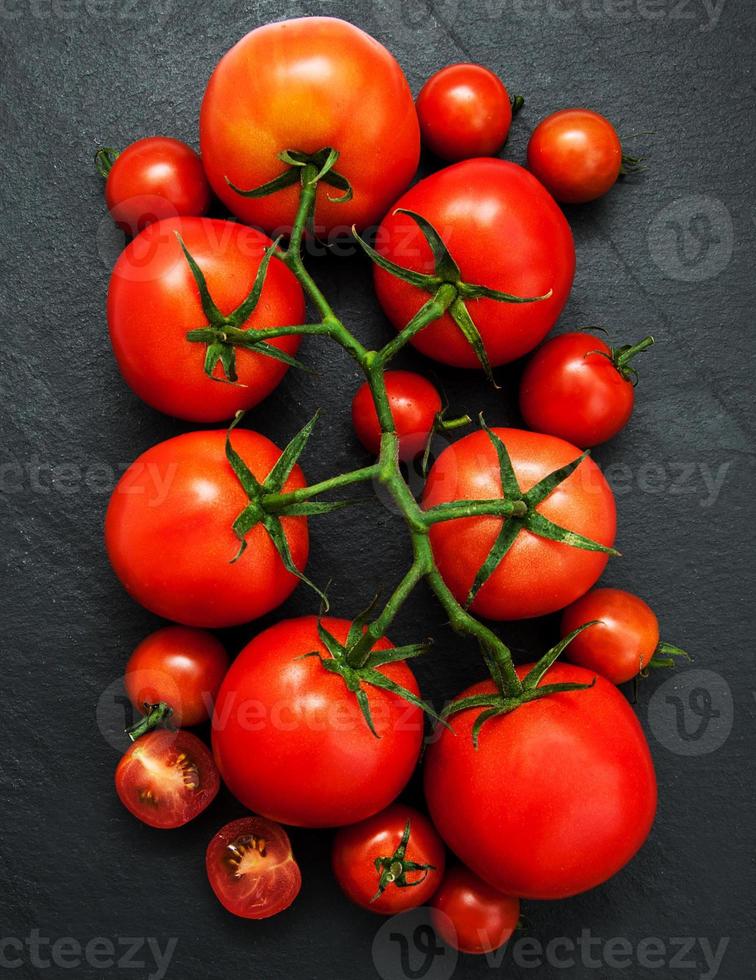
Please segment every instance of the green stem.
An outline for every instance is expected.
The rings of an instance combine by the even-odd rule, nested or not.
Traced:
[[[621,370],[634,357],[639,353],[654,345],[655,341],[652,336],[647,336],[636,344],[626,348],[616,356],[615,361],[617,368]]]
[[[383,367],[423,328],[443,316],[457,296],[457,287],[450,283],[443,283],[436,292],[431,302],[427,303],[401,332],[378,352],[377,357],[378,364]]]
[[[527,504],[521,500],[513,501],[498,499],[471,502],[442,504],[424,512],[424,520],[427,525],[432,525],[440,522],[462,518],[486,515],[524,517],[528,510]]]
[[[380,477],[380,465],[377,463],[367,467],[335,476],[315,484],[297,490],[284,493],[268,493],[262,496],[262,504],[266,512],[272,513],[284,508],[288,505],[309,500],[323,493],[341,488],[355,483],[368,481]]]
[[[165,702],[151,705],[147,704],[144,706],[147,712],[144,717],[134,725],[126,729],[126,733],[133,742],[144,735],[153,730],[166,724],[173,713],[173,709]]]

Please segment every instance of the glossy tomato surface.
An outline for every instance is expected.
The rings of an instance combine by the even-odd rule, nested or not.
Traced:
[[[212,299],[222,314],[228,315],[241,305],[251,290],[270,239],[255,230],[233,222],[204,218],[180,218],[153,224],[129,244],[117,261],[110,280],[107,311],[111,342],[122,375],[134,392],[152,407],[179,418],[199,422],[222,421],[261,402],[279,384],[288,368],[282,361],[235,347],[238,384],[224,383],[223,365],[216,363],[212,379],[204,371],[207,344],[187,340],[187,332],[209,325],[200,301],[200,293],[177,236],[181,238],[204,275]],[[250,330],[303,323],[305,307],[302,290],[293,274],[276,258],[272,258],[257,307],[240,328]],[[289,355],[295,354],[301,340],[296,335],[269,339],[268,343]]]
[[[655,814],[657,795],[655,774],[646,739],[629,703],[613,684],[598,675],[593,688],[556,694],[531,702],[483,724],[477,751],[472,744],[472,727],[482,709],[468,709],[453,716],[453,733],[445,730],[428,748],[425,764],[425,792],[433,823],[452,850],[477,874],[503,893],[534,899],[561,899],[595,887],[617,873],[633,857],[648,836]],[[548,671],[542,683],[591,683],[595,675],[581,667],[558,663]],[[493,682],[485,681],[468,688],[461,697],[494,691]],[[529,668],[520,667],[521,678]]]
[[[250,501],[225,456],[226,431],[220,430],[185,433],[146,450],[128,469],[114,489],[105,518],[105,539],[108,555],[118,577],[131,596],[155,614],[188,626],[215,628],[243,623],[269,612],[287,598],[299,580],[286,569],[266,530],[259,523],[246,534],[247,548],[237,561],[233,561],[241,545],[231,526]],[[280,450],[268,438],[249,430],[235,429],[231,443],[257,479],[263,481],[280,457]],[[303,570],[308,557],[308,533],[306,517],[282,517],[282,524],[295,565]],[[306,481],[297,465],[282,489],[288,491],[303,487]]]
[[[400,266],[428,274],[435,272],[431,250],[416,223],[408,215],[395,213],[397,208],[409,209],[427,219],[441,236],[460,269],[462,280],[521,297],[538,297],[552,291],[551,298],[521,305],[486,299],[469,300],[467,305],[492,365],[506,364],[533,349],[555,324],[569,296],[575,269],[575,253],[571,231],[559,207],[534,177],[516,164],[494,158],[463,161],[425,178],[404,194],[379,227],[376,238],[376,250]],[[480,368],[478,357],[448,314],[419,332],[411,341],[421,352],[444,363],[467,368]],[[428,292],[402,281],[376,265],[374,275],[378,299],[395,328],[402,329],[428,300]]]
[[[403,789],[417,762],[423,735],[423,712],[392,693],[373,686],[364,686],[378,738],[370,731],[356,700],[339,676],[327,671],[313,652],[329,656],[318,634],[318,619],[314,616],[282,621],[255,637],[236,658],[220,689],[213,720],[213,750],[225,783],[245,807],[284,824],[313,827],[341,826],[361,821],[389,805]],[[405,662],[381,666],[380,672],[417,696],[419,687]],[[351,624],[345,620],[323,617],[322,624],[341,644],[345,641]],[[373,649],[380,650],[392,647],[384,638]]]
[[[498,949],[508,941],[518,926],[520,914],[520,903],[518,898],[502,894],[461,864],[449,869],[432,902],[431,920],[436,931],[449,946],[467,954],[486,954]]]
[[[608,555],[539,537],[523,529],[470,606],[475,613],[490,619],[505,620],[540,616],[559,610],[585,593],[603,573]],[[423,498],[424,508],[458,500],[495,499],[503,497],[497,453],[485,431],[477,431],[450,445],[440,454],[429,474]],[[536,508],[539,513],[558,525],[610,547],[615,540],[616,514],[613,492],[593,460],[587,459]],[[431,527],[430,538],[438,569],[457,599],[464,602],[501,529],[503,519],[493,516],[477,516],[438,523]],[[580,449],[552,436],[515,429],[496,428],[492,430],[505,443],[522,491],[528,490],[546,476],[579,457]]]
[[[384,376],[389,403],[399,441],[399,458],[406,461],[412,460],[418,453],[423,451],[434,428],[437,416],[442,410],[441,398],[436,388],[422,376],[413,372],[397,370],[385,372]],[[370,388],[366,382],[359,389],[353,400],[352,407],[353,426],[360,441],[369,452],[378,455],[380,448],[381,430]]]
[[[249,33],[223,57],[210,79],[201,108],[200,133],[203,160],[213,189],[225,204],[241,219],[275,233],[286,232],[296,215],[299,193],[298,184],[261,198],[243,198],[227,182],[246,190],[261,186],[286,170],[277,155],[287,149],[311,154],[328,147],[340,153],[335,170],[349,180],[354,194],[349,202],[335,201],[343,192],[326,184],[319,185],[315,218],[316,231],[324,236],[336,231],[348,233],[353,223],[361,228],[377,221],[413,178],[419,159],[419,126],[409,85],[397,61],[379,42],[351,24],[331,17],[307,17],[265,25]]]

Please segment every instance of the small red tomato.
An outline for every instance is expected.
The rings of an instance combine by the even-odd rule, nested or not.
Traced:
[[[392,915],[425,904],[437,889],[444,872],[445,862],[445,848],[429,819],[418,811],[402,804],[396,804],[358,824],[340,829],[334,840],[332,862],[334,873],[345,894],[357,905],[379,914]]]
[[[399,457],[408,462],[424,449],[442,407],[440,395],[431,383],[416,373],[398,370],[386,372],[384,377],[391,411],[399,441]],[[365,383],[360,387],[352,402],[352,418],[355,431],[360,441],[369,452],[377,456],[380,450],[381,430],[369,385]]]
[[[635,355],[653,343],[653,338],[647,337],[636,345],[613,349],[600,339],[584,332],[570,332],[556,337],[546,343],[533,355],[523,374],[520,391],[520,410],[529,429],[563,438],[584,449],[604,442],[616,435],[629,422],[634,406],[634,383],[638,379],[629,362]]]
[[[109,149],[99,151],[96,158],[99,171],[106,179],[105,191],[106,203],[113,219],[126,233],[134,235],[155,221],[178,216],[202,216],[210,206],[210,190],[200,157],[190,146],[180,140],[168,137],[149,137],[135,142],[118,155]]]
[[[159,829],[171,829],[183,826],[207,808],[218,793],[220,782],[218,771],[210,753],[201,740],[189,732],[160,729],[149,732],[136,740],[123,755],[116,769],[115,780],[117,794],[126,808],[143,823]]]
[[[172,709],[171,721],[178,727],[196,725],[209,719],[215,697],[228,667],[229,660],[223,645],[211,634],[205,631],[178,626],[170,626],[158,630],[147,637],[135,648],[127,664],[125,674],[125,686],[128,697],[136,709],[141,711],[145,704],[167,703]]]
[[[421,90],[416,101],[422,140],[427,148],[444,160],[453,162],[476,157],[495,155],[506,140],[512,120],[512,107],[507,89],[495,73],[477,64],[460,63],[445,67],[430,77]]]
[[[566,109],[551,114],[540,122],[531,136],[527,153],[527,166],[558,201],[569,204],[584,203],[601,197],[616,183],[623,166],[622,146],[613,125],[605,117],[594,111],[583,109]],[[635,166],[639,163],[628,158]]]
[[[461,864],[449,870],[431,904],[431,921],[438,935],[451,947],[467,954],[483,954],[492,952],[505,944],[516,930],[520,915],[520,899],[502,894],[483,881]]]
[[[239,917],[258,920],[272,917],[290,906],[301,889],[301,872],[293,856],[288,836],[281,826],[256,816],[240,818],[224,826],[212,839],[206,852],[206,868],[209,882],[221,904],[230,912]]]

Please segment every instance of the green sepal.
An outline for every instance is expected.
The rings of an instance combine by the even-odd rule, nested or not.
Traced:
[[[563,638],[546,653],[535,665],[522,681],[524,690],[533,690],[537,688],[546,673],[575,638],[586,629],[592,626],[597,625],[599,621],[590,621],[580,626]]]
[[[417,272],[398,265],[385,257],[369,245],[358,233],[356,227],[352,227],[352,233],[359,245],[372,261],[385,271],[407,283],[430,292],[434,291],[441,283],[437,277]]]
[[[180,233],[176,230],[174,233],[191,271],[199,292],[203,311],[209,322],[213,325],[219,325],[225,322],[225,318],[212,299],[204,274],[186,246]]]
[[[375,669],[389,663],[401,662],[421,656],[425,655],[429,650],[433,643],[432,639],[429,638],[422,642],[417,644],[411,644],[400,647],[392,648],[385,650],[374,651],[370,653],[364,667]]]
[[[282,490],[304,449],[320,416],[319,409],[315,414],[290,441],[284,449],[276,463],[266,478],[262,486],[264,491],[270,493],[276,493]]]
[[[502,439],[488,426],[482,413],[479,414],[479,422],[481,427],[486,433],[496,452],[499,465],[502,490],[506,499],[517,500],[523,499],[523,494],[516,476],[510,455]]]
[[[646,665],[646,669],[663,669],[677,667],[677,659],[683,659],[691,662],[692,658],[687,652],[680,648],[664,642],[660,642],[648,664]]]
[[[300,182],[300,177],[298,172],[293,169],[287,169],[273,179],[258,187],[247,190],[243,190],[236,185],[227,177],[225,177],[226,182],[231,189],[242,197],[247,198],[261,198],[272,194],[276,192],[294,185]]]
[[[514,543],[522,528],[521,519],[513,518],[504,518],[501,528],[483,564],[479,569],[468,593],[465,603],[466,608],[471,605],[482,587],[496,570],[503,559]]]
[[[493,376],[492,370],[482,338],[472,318],[466,305],[461,299],[457,298],[449,306],[449,314],[473,350],[489,383],[496,389],[500,387],[496,382]]]
[[[523,520],[524,526],[532,533],[540,537],[587,551],[604,553],[613,557],[619,557],[621,553],[612,547],[606,546],[573,531],[564,528],[551,521],[535,510],[531,510]]]
[[[460,269],[452,257],[446,245],[432,224],[421,215],[407,209],[399,208],[393,213],[407,215],[418,225],[431,250],[434,261],[434,269],[436,277],[446,282],[454,284],[458,283],[461,279]]]
[[[574,460],[562,467],[552,472],[542,479],[523,495],[523,498],[530,507],[534,507],[543,501],[563,482],[572,474],[589,455],[587,450]]]
[[[428,864],[422,864],[406,860],[406,853],[410,838],[412,821],[408,820],[399,843],[393,855],[375,858],[374,867],[379,876],[378,889],[375,895],[370,899],[371,904],[378,900],[389,886],[393,885],[400,888],[415,887],[421,884],[427,879],[429,872],[437,870],[435,866]],[[423,872],[422,876],[416,881],[411,882],[407,881],[406,876],[408,872]]]
[[[325,592],[320,589],[306,574],[297,567],[292,558],[287,539],[279,517],[265,512],[260,521],[267,531],[287,571],[312,589],[320,598],[325,610],[329,610],[329,601]]]

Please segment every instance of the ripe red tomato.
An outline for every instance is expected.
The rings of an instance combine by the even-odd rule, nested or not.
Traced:
[[[594,111],[583,109],[564,109],[549,115],[538,124],[530,139],[527,152],[527,166],[559,202],[571,204],[588,202],[604,195],[616,182],[621,171],[623,159],[622,148],[618,135],[609,120]]]
[[[249,33],[223,57],[210,79],[201,108],[200,134],[203,159],[213,190],[240,219],[281,234],[291,227],[298,205],[299,183],[260,198],[243,197],[231,187],[252,190],[278,177],[286,168],[277,155],[290,150],[313,154],[328,147],[340,153],[334,169],[348,180],[354,193],[351,201],[337,201],[344,192],[323,182],[317,192],[315,227],[320,235],[376,223],[415,175],[419,157],[419,129],[411,91],[398,62],[379,42],[347,22],[329,17],[307,17],[265,25]]]
[[[131,596],[155,614],[189,626],[216,628],[244,623],[276,608],[293,590],[299,580],[286,569],[268,533],[259,523],[246,534],[247,550],[234,562],[240,543],[231,526],[250,501],[225,456],[226,431],[189,432],[160,443],[143,453],[126,471],[113,492],[105,519],[105,542],[113,569]],[[251,430],[235,429],[231,443],[257,479],[264,480],[282,453],[269,439]],[[296,568],[303,569],[308,557],[307,517],[283,517],[281,521]],[[302,471],[296,465],[282,490],[287,491],[306,486]]]
[[[398,265],[425,274],[435,272],[431,248],[412,218],[395,210],[405,208],[427,219],[440,235],[460,269],[463,280],[522,297],[542,296],[553,290],[551,298],[521,305],[484,298],[468,301],[468,309],[482,339],[491,366],[510,362],[533,349],[554,325],[568,298],[574,276],[575,254],[571,231],[560,209],[534,178],[518,165],[496,159],[477,159],[456,164],[425,178],[405,193],[382,223],[376,235],[376,250]],[[425,354],[444,363],[467,368],[481,367],[474,351],[448,313],[418,333],[411,342]],[[429,299],[428,293],[376,266],[374,272],[377,294],[384,312],[400,331]]]
[[[122,756],[115,773],[116,792],[124,806],[143,823],[159,829],[171,829],[183,826],[207,808],[217,794],[220,786],[219,774],[210,752],[198,738],[187,731],[152,730],[137,739]]]
[[[318,656],[305,656],[315,651],[327,659],[331,658],[319,635],[316,616],[282,621],[255,637],[236,658],[224,680],[215,705],[212,740],[215,757],[226,785],[246,808],[286,824],[313,827],[341,826],[361,821],[389,805],[403,789],[416,764],[423,737],[422,712],[393,693],[370,685],[363,686],[379,738],[370,731],[354,694],[347,689],[342,678],[324,668]],[[379,667],[381,673],[417,696],[417,683],[407,663],[399,662]],[[345,643],[351,624],[345,620],[324,617],[319,621],[339,643]],[[391,645],[385,638],[377,643],[373,650],[391,649]]]
[[[444,160],[453,162],[471,158],[495,155],[507,139],[512,119],[512,108],[508,91],[496,74],[481,65],[463,63],[447,66],[431,76],[420,91],[416,103],[423,143],[435,154]]]
[[[226,910],[239,917],[258,920],[269,918],[289,907],[298,895],[301,887],[301,872],[293,856],[288,836],[282,827],[256,816],[240,818],[224,826],[212,839],[206,852],[206,868],[209,881],[217,897]]]
[[[112,160],[112,151],[105,150],[98,153],[98,163],[103,162],[101,173],[106,176],[105,193],[107,206],[116,224],[129,234],[134,235],[155,221],[178,216],[199,216],[205,214],[210,204],[210,190],[199,155],[187,144],[177,139],[166,137],[148,137],[134,142]]]
[[[391,915],[425,904],[435,892],[443,876],[445,864],[445,848],[429,819],[418,811],[401,803],[397,803],[361,823],[340,829],[334,839],[332,861],[334,873],[345,894],[356,904],[378,914]]]
[[[597,886],[619,871],[634,855],[648,836],[655,814],[657,794],[655,774],[646,739],[629,704],[613,684],[598,675],[593,688],[554,694],[522,705],[510,713],[491,718],[483,725],[476,751],[470,734],[481,709],[469,708],[451,717],[453,732],[445,730],[429,745],[425,765],[425,792],[433,821],[444,840],[463,862],[499,891],[532,899],[561,899]],[[547,672],[544,683],[591,683],[595,675],[581,667],[558,663]],[[486,680],[469,688],[461,697],[495,691],[494,683]],[[522,678],[533,665],[516,669]]]
[[[441,397],[435,387],[423,377],[412,371],[386,371],[384,376],[390,406],[399,440],[399,457],[405,461],[412,460],[426,445],[442,407]],[[355,431],[360,441],[370,453],[378,456],[381,439],[381,430],[369,385],[365,382],[355,395],[352,405],[352,418]]]
[[[265,252],[272,242],[258,231],[235,223],[205,218],[178,218],[152,225],[129,244],[117,261],[110,280],[107,311],[111,342],[121,372],[132,389],[151,406],[170,415],[196,422],[222,421],[259,403],[278,386],[288,367],[280,361],[239,347],[234,348],[238,385],[209,378],[204,369],[208,344],[187,340],[187,332],[208,325],[195,279],[177,237],[178,233],[204,275],[213,301],[224,316],[236,310],[250,293]],[[271,259],[258,305],[241,328],[252,330],[303,323],[305,308],[302,290],[293,274],[278,258]],[[289,355],[296,354],[301,338],[293,334],[266,341],[273,347]],[[225,379],[220,360],[213,369],[214,379]]]
[[[431,921],[437,933],[451,947],[467,954],[484,954],[492,952],[507,943],[519,924],[520,914],[520,902],[518,898],[501,894],[464,866],[458,864],[448,871],[432,902]]]
[[[651,661],[658,646],[660,637],[657,616],[641,598],[622,590],[609,588],[599,588],[588,593],[563,611],[560,635],[565,636],[585,623],[597,621],[594,625],[580,633],[568,646],[564,655],[569,661],[596,672],[616,684],[621,684],[635,677]]]
[[[566,543],[545,539],[523,529],[475,598],[471,610],[486,618],[504,620],[541,616],[559,610],[586,592],[602,574],[607,561],[607,553],[584,550]],[[503,497],[497,453],[485,431],[474,432],[446,448],[437,459],[428,476],[423,499],[424,509],[448,502],[470,499],[495,499]],[[613,544],[616,528],[616,514],[613,492],[593,460],[587,459],[535,509],[553,523],[609,547]],[[438,569],[458,601],[464,602],[501,529],[503,519],[495,516],[476,516],[437,523],[430,528],[430,539]],[[495,428],[491,431],[505,443],[522,491],[527,491],[546,476],[579,457],[580,450],[559,438],[523,430]]]
[[[133,651],[125,669],[125,686],[127,695],[136,709],[141,711],[145,704],[167,703],[172,709],[171,722],[178,727],[196,725],[209,719],[215,697],[228,667],[228,657],[222,644],[211,633],[179,626],[167,626],[147,636]]]

